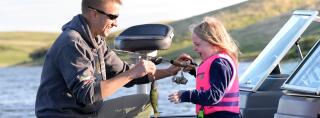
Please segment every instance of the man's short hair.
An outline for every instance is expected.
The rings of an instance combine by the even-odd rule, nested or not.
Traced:
[[[101,8],[101,4],[105,3],[106,1],[111,2],[115,2],[121,4],[122,4],[122,0],[82,0],[82,4],[81,9],[83,14],[89,11],[88,5],[89,6],[99,9]]]

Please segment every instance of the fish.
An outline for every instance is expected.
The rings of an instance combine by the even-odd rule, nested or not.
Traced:
[[[151,105],[153,109],[154,113],[154,116],[155,118],[159,117],[160,114],[158,110],[158,92],[155,80],[153,82],[152,80],[150,91],[150,99]]]

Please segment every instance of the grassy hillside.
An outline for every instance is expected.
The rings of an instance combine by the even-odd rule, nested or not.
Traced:
[[[177,39],[181,39],[188,38],[189,33],[188,28],[190,24],[196,23],[201,21],[203,17],[208,16],[213,16],[221,20],[224,24],[228,30],[240,29],[263,20],[289,12],[302,7],[305,7],[313,5],[317,1],[315,0],[250,0],[246,2],[245,2],[235,5],[218,10],[209,12],[195,16],[189,18],[174,22],[170,23],[174,28],[175,30],[175,36]]]
[[[43,48],[47,48],[52,44],[53,40],[57,37],[58,33],[51,33],[31,32],[0,32],[0,67],[2,66],[6,66],[33,61],[31,57],[30,56],[31,53],[39,49]]]
[[[253,24],[246,27],[235,29],[230,31],[232,36],[234,37],[234,39],[238,40],[239,44],[241,50],[244,54],[240,56],[244,59],[253,58],[259,54],[259,53],[268,43],[276,34],[284,24],[291,17],[293,10],[292,10],[289,11],[280,15],[277,15],[258,22]],[[311,48],[315,41],[319,39],[319,33],[320,27],[319,23],[314,23],[309,27],[307,29],[302,36],[300,40],[302,49],[305,53]],[[301,9],[319,10],[320,1],[312,1],[312,4],[302,6],[294,10]],[[296,47],[293,47],[290,52],[289,57],[291,57],[294,55]],[[310,2],[311,4],[310,0],[305,2]]]
[[[239,43],[240,49],[242,53],[239,58],[243,59],[254,58],[265,46],[273,37],[288,19],[293,11],[299,9],[317,9],[315,6],[319,3],[315,0],[252,0],[218,10],[206,13],[182,20],[170,23],[175,29],[175,41],[178,42],[181,40],[190,40],[190,32],[188,28],[190,24],[196,23],[201,21],[203,17],[208,16],[213,16],[221,20],[229,31],[234,39]],[[176,52],[184,52],[189,51],[192,47],[190,42],[190,45],[183,48]]]
[[[198,59],[198,55],[192,51],[192,44],[190,38],[189,25],[201,21],[204,16],[215,16],[223,22],[231,34],[234,39],[238,41],[242,54],[239,56],[243,59],[252,59],[258,54],[273,37],[288,19],[293,11],[297,9],[309,9],[320,10],[320,1],[314,0],[252,0],[225,8],[195,16],[182,20],[168,23],[173,26],[175,34],[174,41],[170,49],[163,51],[159,51],[159,55],[168,58],[174,58],[183,53],[187,53]],[[36,63],[41,64],[43,60],[43,54],[57,37],[58,33],[25,32],[0,32],[0,67],[3,66],[14,65],[24,63]],[[316,24],[308,29],[305,34],[305,38],[301,42],[307,46],[301,48],[310,48],[313,41],[320,38],[315,35],[320,33],[320,25]],[[113,39],[121,32],[117,32],[110,35],[107,41],[112,46]],[[290,55],[294,55],[293,50]]]

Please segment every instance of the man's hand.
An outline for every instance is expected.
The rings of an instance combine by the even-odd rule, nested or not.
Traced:
[[[192,58],[190,55],[184,53],[182,54],[176,59],[173,61],[179,62],[183,62],[184,61],[188,62],[189,61],[191,63],[193,59]],[[168,69],[171,73],[172,71],[172,75],[173,75],[177,74],[180,69],[181,69],[181,67],[173,65],[171,65]],[[184,67],[184,71],[189,71],[193,68],[187,68],[189,67],[185,68]]]
[[[153,77],[151,78],[154,79],[154,75],[156,71],[156,67],[153,62],[144,60],[140,60],[140,62],[134,66],[131,70],[132,74],[134,75],[133,78],[137,78],[142,77],[148,74],[149,77]]]

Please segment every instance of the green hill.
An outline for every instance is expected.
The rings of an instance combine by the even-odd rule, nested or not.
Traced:
[[[221,20],[227,28],[233,38],[239,42],[240,49],[242,53],[240,56],[241,59],[252,59],[258,54],[273,37],[287,20],[293,11],[299,9],[308,9],[319,10],[320,2],[316,0],[249,0],[249,1],[228,7],[219,10],[213,11],[177,21],[167,23],[174,27],[175,36],[173,44],[169,50],[160,51],[159,55],[168,58],[174,58],[183,53],[191,54],[193,57],[198,58],[198,55],[192,51],[192,43],[190,37],[189,25],[199,22],[206,16],[213,16]],[[44,54],[49,47],[59,34],[57,33],[27,32],[0,32],[0,67],[27,63],[30,64],[42,64]],[[307,46],[301,48],[307,48],[311,47],[310,42],[314,42],[315,39],[320,39],[313,34],[319,34],[319,25],[315,25],[307,29],[309,30],[304,34],[306,38],[301,42]],[[117,32],[110,35],[108,41],[112,46],[112,40],[120,33]]]
[[[231,30],[243,28],[256,23],[260,21],[292,11],[299,8],[307,7],[313,5],[317,1],[315,0],[250,0],[245,2],[218,10],[213,11],[202,14],[185,19],[178,21],[170,23],[174,28],[175,30],[175,36],[178,40],[179,39],[189,38],[189,28],[188,28],[190,24],[196,23],[201,21],[203,17],[208,16],[213,16],[221,20],[224,24],[228,30]]]
[[[202,14],[178,21],[170,23],[175,29],[175,42],[181,42],[181,40],[186,40],[185,43],[187,46],[184,45],[182,49],[171,51],[170,55],[176,55],[181,52],[190,52],[193,57],[197,57],[197,54],[191,51],[192,47],[190,36],[189,25],[195,23],[200,22],[204,16],[213,16],[221,20],[229,31],[231,35],[239,44],[238,44],[242,53],[240,56],[241,59],[251,59],[255,57],[265,46],[273,37],[288,19],[293,11],[299,9],[314,9],[319,10],[315,7],[320,5],[316,0],[251,0],[246,2],[235,5],[218,10]]]
[[[14,65],[34,61],[34,60],[31,55],[31,54],[40,49],[47,49],[52,43],[58,35],[58,33],[53,33],[33,32],[0,32],[0,67]]]

